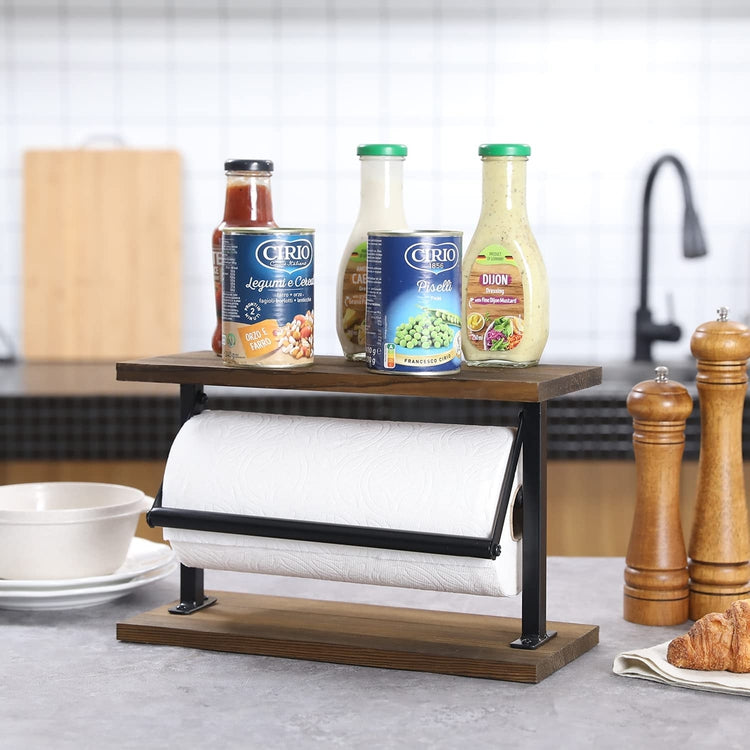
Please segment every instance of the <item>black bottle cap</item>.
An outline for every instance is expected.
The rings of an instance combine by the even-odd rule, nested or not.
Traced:
[[[248,159],[231,159],[224,162],[224,167],[225,171],[250,171],[273,172],[273,162],[270,160]]]

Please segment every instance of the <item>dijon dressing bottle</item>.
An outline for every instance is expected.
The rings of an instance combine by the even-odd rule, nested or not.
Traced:
[[[358,146],[357,151],[361,164],[360,210],[340,262],[337,284],[336,319],[337,334],[346,359],[365,360],[365,326],[367,235],[368,231],[408,231],[403,204],[403,163],[407,153],[407,146],[398,144],[365,144]]]
[[[483,144],[479,148],[483,166],[482,208],[477,227],[465,254],[462,268],[463,292],[462,348],[466,364],[473,366],[494,366],[523,367],[537,364],[547,341],[549,326],[549,297],[547,275],[543,260],[528,221],[526,209],[526,166],[531,147],[521,144]]]

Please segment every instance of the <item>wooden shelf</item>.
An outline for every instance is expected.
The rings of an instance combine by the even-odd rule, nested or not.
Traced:
[[[316,356],[314,364],[309,367],[283,370],[236,368],[224,365],[212,351],[203,351],[126,361],[117,363],[117,380],[131,381],[281,389],[304,391],[340,392],[459,399],[481,399],[527,403],[540,402],[600,384],[603,370],[597,366],[541,365],[528,368],[471,368],[464,365],[459,373],[452,375],[421,377],[372,372],[362,363],[346,361],[343,357]]]
[[[558,634],[533,652],[508,646],[520,633],[520,620],[504,617],[224,592],[207,592],[217,598],[217,604],[187,616],[169,614],[167,605],[117,624],[117,638],[123,641],[282,657],[386,668],[440,673],[530,683],[537,683],[598,644],[598,626],[550,622],[548,626]]]

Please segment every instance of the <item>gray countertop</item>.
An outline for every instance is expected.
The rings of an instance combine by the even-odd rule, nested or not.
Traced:
[[[0,611],[3,642],[0,652],[0,715],[4,748],[169,748],[206,746],[220,748],[457,748],[478,746],[535,748],[735,748],[746,747],[748,703],[744,698],[670,687],[613,675],[612,662],[618,652],[663,642],[686,630],[689,625],[654,628],[624,622],[622,615],[622,558],[550,558],[548,568],[548,619],[599,624],[600,645],[535,686],[487,680],[118,642],[115,637],[115,623],[176,599],[179,585],[177,573],[110,604],[69,611]],[[241,591],[511,616],[520,616],[520,598],[500,599],[210,571],[206,571],[206,589]]]

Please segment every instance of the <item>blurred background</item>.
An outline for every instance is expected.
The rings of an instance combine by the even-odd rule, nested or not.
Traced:
[[[359,183],[358,142],[406,142],[405,196],[407,216],[412,226],[464,230],[467,244],[479,214],[481,177],[477,147],[480,142],[528,142],[532,148],[528,174],[529,217],[551,276],[551,334],[543,362],[598,362],[632,358],[634,313],[638,303],[640,208],[648,167],[664,152],[677,154],[687,167],[708,247],[707,256],[687,261],[681,253],[682,193],[675,171],[666,166],[655,183],[652,210],[650,303],[656,321],[672,317],[684,328],[679,343],[656,343],[654,355],[674,360],[689,355],[689,334],[723,303],[736,319],[747,319],[750,303],[750,5],[743,0],[379,0],[253,0],[0,0],[0,324],[19,350],[23,328],[23,154],[28,149],[116,146],[178,150],[182,167],[182,348],[209,349],[214,317],[210,235],[223,213],[225,157],[271,158],[276,164],[272,190],[279,225],[316,227],[316,354],[339,354],[333,323],[336,266],[357,212]]]

